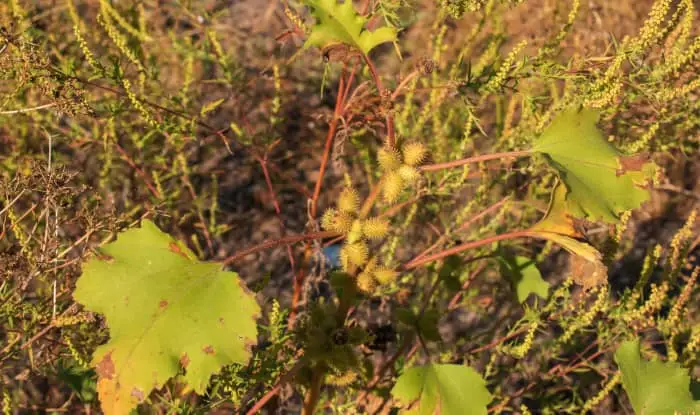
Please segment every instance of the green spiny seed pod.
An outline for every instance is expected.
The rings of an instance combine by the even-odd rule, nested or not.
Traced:
[[[376,269],[373,274],[375,279],[382,285],[390,284],[391,282],[395,281],[399,274],[399,272],[389,268],[385,267],[381,267]]]
[[[341,212],[352,213],[356,213],[359,209],[359,197],[357,193],[354,189],[348,187],[344,189],[339,198],[337,204],[338,208]]]
[[[353,243],[345,244],[341,250],[341,261],[345,260],[348,263],[344,264],[345,269],[349,268],[349,265],[361,266],[365,264],[368,259],[369,251],[367,246],[363,241],[359,241]]]
[[[386,174],[383,185],[382,189],[383,197],[386,202],[393,203],[397,200],[401,193],[404,188],[405,184],[404,180],[401,176],[398,171],[393,171]]]
[[[403,145],[402,150],[404,163],[409,166],[415,167],[416,166],[423,162],[427,153],[427,150],[424,144],[416,142],[410,142]]]
[[[386,146],[378,150],[377,156],[380,167],[382,171],[386,172],[390,172],[398,169],[401,164],[401,157],[399,152],[395,148]]]
[[[371,218],[364,221],[362,225],[362,231],[364,235],[368,238],[373,239],[379,239],[385,236],[388,232],[390,224],[388,220],[379,218]]]
[[[369,294],[373,293],[377,285],[375,280],[372,274],[368,272],[363,272],[358,275],[357,280],[357,288],[364,293]]]
[[[420,176],[420,174],[417,169],[408,165],[403,165],[399,168],[398,173],[405,182],[411,184],[415,182]]]

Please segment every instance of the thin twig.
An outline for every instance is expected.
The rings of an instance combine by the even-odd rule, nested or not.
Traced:
[[[253,253],[272,248],[282,245],[305,241],[334,237],[340,235],[336,232],[328,231],[319,232],[297,235],[292,235],[282,238],[273,240],[269,240],[262,243],[235,253],[232,255],[220,261],[224,266],[238,261]]]
[[[421,171],[434,171],[463,166],[468,164],[497,159],[522,157],[532,155],[531,151],[526,150],[524,151],[517,151],[498,153],[494,153],[471,157],[463,159],[440,163],[427,165],[417,167]]]
[[[58,104],[56,103],[48,103],[50,104],[46,104],[34,107],[11,110],[0,111],[0,115],[6,115],[22,113],[30,112],[44,109],[56,106]]]
[[[326,169],[332,148],[338,121],[341,115],[342,101],[343,97],[344,85],[343,78],[341,77],[338,88],[338,93],[333,116],[331,120],[326,138],[324,150],[314,191],[311,203],[311,208],[310,212],[312,217],[316,217],[317,202],[320,194]]]

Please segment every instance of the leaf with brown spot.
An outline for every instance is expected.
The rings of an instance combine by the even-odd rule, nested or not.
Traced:
[[[96,371],[99,377],[107,379],[112,379],[115,371],[114,364],[111,358],[111,352],[107,352],[104,356],[96,365]]]
[[[83,265],[83,273],[77,282],[73,298],[92,312],[104,314],[108,324],[110,340],[95,351],[92,361],[98,372],[98,394],[104,415],[126,415],[151,393],[186,367],[183,379],[197,393],[204,393],[211,377],[225,365],[234,363],[245,364],[251,357],[250,345],[257,337],[256,318],[260,310],[253,295],[245,289],[236,273],[223,271],[220,264],[199,262],[188,248],[163,233],[150,221],[144,221],[141,228],[131,229],[120,234],[116,241],[101,248],[112,260],[107,262],[94,257]],[[173,246],[179,247],[180,253],[173,251]],[[202,352],[202,344],[210,353]]]
[[[649,153],[637,153],[639,154],[618,157],[618,168],[616,171],[616,176],[621,176],[628,172],[637,171],[642,171],[649,162]]]
[[[183,353],[179,360],[181,367],[186,369],[190,362],[190,360],[187,354],[188,353]]]
[[[202,349],[206,354],[213,355],[214,353],[214,348],[210,345],[208,345],[202,348]]]

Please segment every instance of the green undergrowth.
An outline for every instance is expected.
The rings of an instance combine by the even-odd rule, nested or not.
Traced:
[[[242,2],[198,1],[10,1],[0,5],[0,396],[3,413],[271,413],[561,414],[612,413],[669,414],[698,412],[697,380],[700,351],[698,232],[699,41],[695,2],[662,0],[613,7],[602,1],[411,0]]]

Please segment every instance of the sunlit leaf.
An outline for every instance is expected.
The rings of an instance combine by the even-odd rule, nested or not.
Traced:
[[[92,362],[98,374],[97,392],[105,415],[127,413],[146,398],[153,389],[159,388],[169,379],[184,370],[184,380],[198,393],[204,393],[211,375],[219,371],[223,365],[248,362],[250,349],[257,337],[256,318],[260,308],[235,273],[222,271],[220,264],[199,262],[187,247],[163,233],[151,221],[144,221],[141,228],[131,229],[120,234],[117,240],[104,246],[100,255],[89,260],[83,267],[83,273],[77,283],[74,298],[89,310],[105,315],[111,339],[95,351]]]
[[[424,366],[412,367],[406,370],[398,379],[391,392],[397,403],[404,407],[413,406],[408,413],[422,415],[438,414],[443,415],[487,415],[487,405],[491,402],[492,398],[482,377],[470,367],[452,364],[431,364]]]
[[[534,143],[533,151],[544,154],[547,161],[557,171],[567,190],[565,199],[566,211],[572,216],[576,218],[617,223],[622,212],[637,208],[645,201],[649,199],[649,191],[646,187],[656,171],[654,165],[642,155],[627,156],[621,153],[606,140],[596,126],[599,116],[598,112],[586,109],[582,110],[570,109],[558,115]]]
[[[693,414],[700,413],[700,401],[694,400],[690,388],[691,379],[686,369],[676,362],[647,361],[641,359],[639,339],[628,341],[620,345],[615,354],[615,359],[622,373],[622,380],[624,388],[637,415],[656,415]]]
[[[375,47],[383,43],[396,41],[396,30],[389,27],[382,27],[371,32],[365,28],[368,18],[360,15],[355,11],[352,1],[346,0],[342,3],[338,3],[337,0],[304,0],[304,3],[312,8],[316,23],[312,28],[310,34],[305,43],[304,47],[317,46],[321,48],[342,44],[355,48],[366,55]]]

